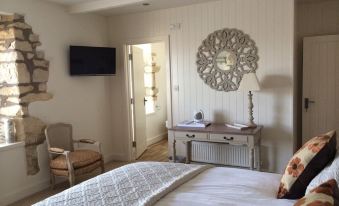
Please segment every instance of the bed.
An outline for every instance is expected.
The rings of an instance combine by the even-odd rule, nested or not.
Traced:
[[[187,206],[206,205],[241,205],[262,206],[266,205],[285,206],[293,205],[296,200],[276,199],[276,194],[280,181],[281,175],[277,174],[253,171],[249,170],[223,167],[215,167],[206,165],[202,165],[171,163],[147,162],[140,162],[127,165],[100,175],[75,186],[36,204],[36,206],[63,205],[85,205],[89,206],[94,205],[124,205],[128,206],[135,205],[179,206],[183,205]]]
[[[205,205],[240,205],[244,206],[249,205],[254,206],[258,205],[263,206],[265,205],[284,206],[294,205],[295,200],[280,199],[276,199],[276,195],[280,181],[281,175],[277,174],[253,171],[245,169],[241,169],[222,167],[215,167],[207,170],[196,176],[196,177],[182,185],[175,190],[169,193],[156,203],[157,206],[182,205],[188,206]]]

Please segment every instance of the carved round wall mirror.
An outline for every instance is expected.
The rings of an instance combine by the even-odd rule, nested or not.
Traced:
[[[250,72],[255,72],[258,66],[258,61],[257,48],[254,41],[248,35],[237,29],[226,29],[218,30],[208,35],[208,37],[204,40],[198,50],[197,57],[197,63],[199,76],[203,79],[204,82],[214,89],[220,91],[234,91],[238,89],[243,75]]]

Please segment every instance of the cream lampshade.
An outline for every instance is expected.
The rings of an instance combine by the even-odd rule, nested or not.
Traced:
[[[249,121],[247,125],[254,128],[258,126],[254,123],[253,110],[253,99],[252,101],[253,96],[252,91],[258,91],[260,90],[260,86],[259,82],[255,73],[249,73],[244,75],[239,86],[238,90],[241,91],[248,92],[249,103],[248,107],[249,111]]]
[[[259,82],[255,73],[247,73],[249,74],[244,74],[239,87],[238,90],[241,91],[246,91],[244,92],[253,91],[259,91],[260,89],[260,87]]]

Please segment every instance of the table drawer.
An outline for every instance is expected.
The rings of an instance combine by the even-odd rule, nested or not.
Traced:
[[[175,132],[174,134],[176,139],[177,138],[185,138],[195,140],[206,140],[208,139],[208,135],[207,133],[191,132]]]
[[[233,143],[238,144],[247,144],[248,140],[248,137],[243,135],[239,135],[225,134],[210,134],[210,140],[213,141],[227,142],[231,144]]]

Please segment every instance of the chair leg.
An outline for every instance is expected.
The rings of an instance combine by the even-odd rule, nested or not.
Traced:
[[[73,187],[75,183],[75,179],[74,174],[69,174],[69,179],[70,187]]]
[[[101,174],[105,172],[104,161],[102,158],[101,163]]]
[[[68,175],[70,186],[71,187],[73,187],[75,183],[75,173],[72,163],[71,163],[69,155],[70,155],[68,151],[65,156],[66,156],[66,161],[69,174]]]
[[[55,186],[55,177],[53,173],[50,173],[50,177],[51,189],[53,190]]]

